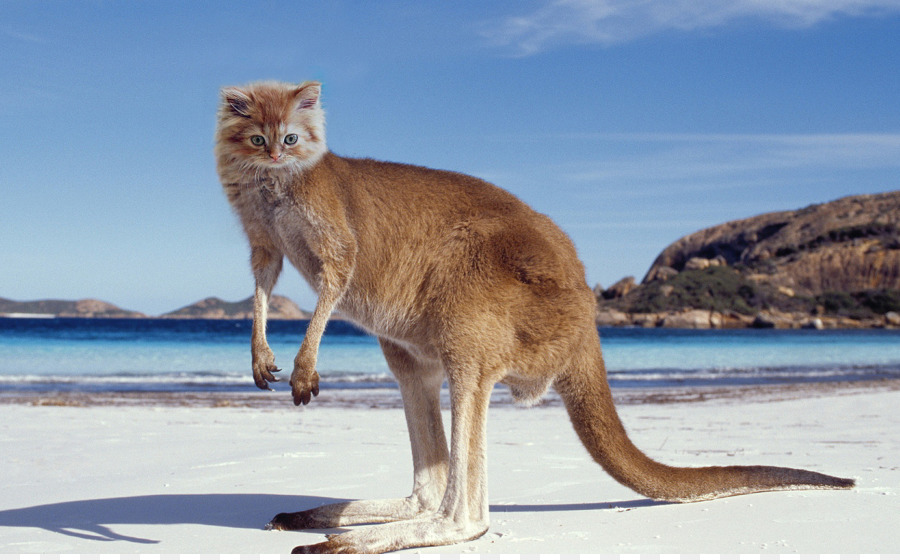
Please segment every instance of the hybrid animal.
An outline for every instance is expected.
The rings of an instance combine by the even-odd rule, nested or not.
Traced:
[[[413,490],[410,497],[331,504],[306,511],[278,514],[266,528],[284,530],[383,523],[328,536],[325,542],[296,548],[294,552],[335,553],[375,553],[478,539],[489,527],[484,423],[493,385],[504,382],[518,401],[533,404],[552,385],[563,399],[573,426],[590,455],[617,481],[652,499],[683,502],[773,490],[852,487],[854,481],[803,470],[765,466],[681,468],[664,465],[647,457],[630,441],[613,405],[595,322],[595,300],[571,240],[550,220],[507,192],[480,179],[453,172],[335,155],[327,149],[319,83],[262,83],[223,88],[215,147],[220,182],[248,237],[256,286],[251,346],[253,376],[258,387],[265,390],[279,372],[266,339],[267,302],[286,258],[318,293],[318,301],[292,368],[290,380],[294,404],[306,404],[318,394],[317,351],[327,320],[336,308],[377,337],[402,393],[414,464]],[[451,410],[450,446],[445,440],[438,395],[445,378],[448,384]]]

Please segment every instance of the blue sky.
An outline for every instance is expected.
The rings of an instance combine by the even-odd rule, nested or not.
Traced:
[[[586,265],[589,284],[609,285],[628,274],[641,279],[660,250],[681,236],[718,223],[770,211],[798,208],[848,195],[900,190],[900,0],[555,1],[485,2],[63,1],[3,0],[0,31],[0,297],[20,300],[97,298],[155,315],[211,295],[237,301],[252,294],[246,241],[220,190],[211,152],[219,87],[261,79],[322,80],[330,149],[339,154],[413,163],[474,174],[504,187],[556,221],[573,238]],[[286,270],[276,290],[310,309],[316,298],[293,270]]]

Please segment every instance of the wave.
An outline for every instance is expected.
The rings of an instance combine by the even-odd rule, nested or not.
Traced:
[[[884,365],[756,367],[750,368],[658,368],[609,371],[609,383],[615,388],[649,388],[695,386],[751,385],[900,379],[900,363]],[[112,392],[179,392],[188,391],[221,392],[254,390],[252,376],[246,372],[224,371],[180,371],[176,372],[124,372],[105,374],[48,374],[0,375],[0,390],[49,392],[53,391]],[[396,387],[396,382],[390,372],[323,371],[320,384],[323,388],[340,389]],[[273,389],[287,391],[289,373],[281,372],[282,382],[272,384]]]
[[[163,392],[196,391],[234,391],[255,390],[255,385],[251,374],[244,372],[195,371],[191,372],[146,373],[126,372],[107,374],[74,375],[70,374],[26,375],[17,376],[9,375],[0,376],[0,390],[49,391],[71,391],[94,392],[106,391]],[[370,388],[395,386],[394,378],[388,373],[336,372],[323,372],[320,384],[323,388]],[[274,390],[290,390],[288,383],[289,373],[282,372],[279,383],[270,384]]]
[[[658,387],[681,386],[730,385],[749,385],[878,380],[900,378],[900,363],[883,365],[812,365],[730,368],[726,367],[720,368],[684,369],[675,368],[657,369],[641,369],[609,372],[610,384],[614,387]]]

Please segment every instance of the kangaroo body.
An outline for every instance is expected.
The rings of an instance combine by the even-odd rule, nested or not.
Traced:
[[[764,466],[677,468],[654,462],[632,444],[622,425],[611,398],[594,317],[596,304],[572,242],[552,221],[500,188],[470,176],[407,165],[339,157],[326,150],[317,82],[295,86],[267,83],[223,90],[217,149],[219,171],[225,191],[248,236],[257,288],[251,349],[254,377],[260,389],[275,379],[274,357],[265,340],[266,304],[286,258],[318,292],[319,299],[291,375],[293,402],[307,404],[318,392],[316,353],[327,319],[336,308],[377,337],[401,389],[411,442],[414,467],[413,492],[407,498],[339,503],[274,517],[267,528],[285,530],[385,523],[330,536],[326,542],[298,548],[294,552],[339,553],[375,553],[477,539],[488,529],[487,475],[485,470],[486,412],[494,384],[507,384],[517,401],[536,402],[551,385],[560,393],[578,436],[594,459],[617,481],[649,497],[669,501],[695,501],[736,494],[799,488],[848,488],[854,482],[808,471]],[[438,393],[445,378],[449,387],[452,421],[448,448],[442,424]]]

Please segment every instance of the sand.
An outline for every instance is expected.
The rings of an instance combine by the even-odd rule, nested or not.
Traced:
[[[395,397],[383,392],[352,400],[346,390],[301,410],[289,405],[287,394],[187,395],[4,395],[0,402],[0,553],[288,553],[294,545],[320,541],[328,531],[270,532],[261,529],[274,513],[304,509],[336,500],[403,496],[411,489],[412,468],[404,419]],[[619,392],[620,412],[633,440],[653,458],[683,467],[716,464],[768,464],[812,469],[858,479],[856,490],[763,493],[692,504],[656,504],[617,484],[586,456],[559,404],[523,409],[500,403],[490,411],[488,430],[491,529],[474,542],[421,550],[430,553],[900,553],[900,386],[895,382],[862,384],[703,391]]]

